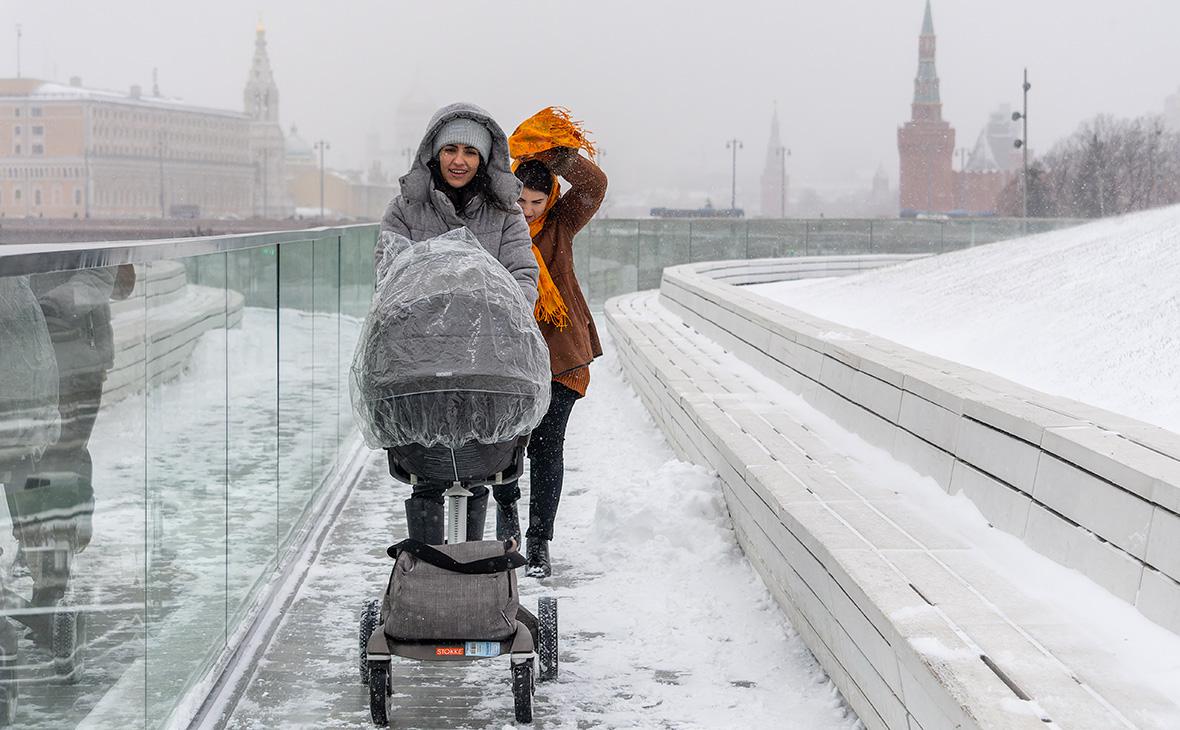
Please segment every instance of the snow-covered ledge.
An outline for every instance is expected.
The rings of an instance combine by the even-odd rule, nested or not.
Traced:
[[[1021,538],[1030,548],[1083,573],[1163,627],[1180,634],[1180,435],[1095,407],[1038,392],[988,373],[928,355],[866,333],[823,320],[756,294],[742,284],[848,274],[907,258],[882,256],[711,262],[665,268],[659,300],[689,324],[774,380],[796,392],[838,422],[938,482],[947,492],[966,494],[994,526]]]

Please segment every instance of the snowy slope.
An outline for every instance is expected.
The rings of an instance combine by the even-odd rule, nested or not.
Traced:
[[[1180,432],[1180,402],[1173,394],[1180,381],[1180,207],[1171,207],[938,256],[848,278],[776,283],[753,287],[759,293],[822,318],[867,331],[921,351],[979,368],[1046,392],[1089,403]]]

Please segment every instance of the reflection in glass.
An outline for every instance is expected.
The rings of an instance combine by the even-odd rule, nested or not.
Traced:
[[[4,617],[0,621],[0,714],[25,727],[63,727],[96,714],[101,696],[115,687],[142,654],[142,582],[133,578],[142,539],[143,411],[121,408],[128,364],[143,341],[133,300],[137,274],[131,265],[0,279],[0,473],[10,529],[0,530],[0,572]],[[142,723],[142,701],[116,714]]]
[[[0,550],[0,725],[13,698],[20,699],[13,720],[19,728],[156,727],[176,720],[178,703],[204,674],[246,619],[290,540],[301,529],[326,478],[336,472],[339,449],[354,433],[341,388],[361,320],[371,299],[374,226],[359,226],[313,240],[292,239],[232,251],[143,264],[0,278],[0,487],[5,495]]]

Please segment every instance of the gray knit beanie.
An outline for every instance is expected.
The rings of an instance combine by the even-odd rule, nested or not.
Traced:
[[[479,152],[483,161],[487,162],[490,156],[492,144],[491,132],[480,122],[466,118],[460,117],[451,120],[443,125],[435,135],[432,147],[432,157],[437,158],[441,149],[448,144],[463,144],[476,148]]]

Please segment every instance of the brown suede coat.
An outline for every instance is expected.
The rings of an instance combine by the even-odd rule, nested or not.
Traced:
[[[586,365],[603,353],[595,324],[574,272],[573,238],[593,217],[606,195],[607,177],[593,162],[571,150],[561,148],[539,154],[535,157],[545,163],[554,174],[566,180],[571,186],[558,200],[550,211],[540,232],[533,239],[568,309],[570,325],[563,330],[547,323],[539,322],[539,327],[549,347],[552,373],[556,376]]]

